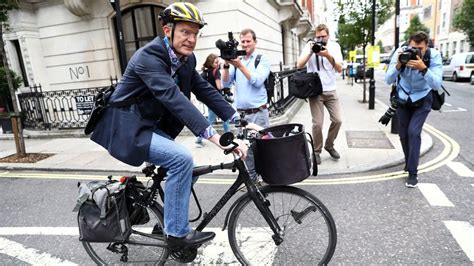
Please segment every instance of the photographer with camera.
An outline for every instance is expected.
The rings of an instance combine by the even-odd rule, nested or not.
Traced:
[[[309,98],[309,102],[312,118],[312,131],[317,164],[321,163],[320,154],[322,150],[323,138],[322,130],[324,117],[324,106],[328,110],[331,122],[324,147],[333,159],[339,159],[341,155],[334,149],[334,142],[337,136],[342,123],[339,101],[336,91],[336,81],[337,73],[342,73],[342,62],[343,60],[340,45],[336,42],[329,40],[329,28],[324,24],[319,24],[315,30],[315,39],[308,42],[305,46],[297,62],[297,68],[302,70],[307,64],[307,73],[317,72],[320,78],[323,89],[323,93],[316,97]]]
[[[433,99],[432,98],[431,90],[441,88],[442,74],[442,61],[440,53],[436,50],[428,47],[429,37],[425,32],[416,32],[410,36],[408,43],[408,47],[401,47],[398,52],[398,56],[394,56],[391,60],[384,80],[388,84],[396,83],[396,90],[391,93],[391,105],[389,109],[381,118],[379,122],[386,125],[396,111],[398,119],[398,125],[401,144],[405,158],[405,171],[408,171],[408,176],[405,185],[410,188],[416,187],[418,182],[417,170],[419,161],[421,141],[421,133],[423,125],[431,109]]]
[[[267,103],[267,92],[264,83],[270,72],[270,60],[264,55],[257,55],[256,50],[257,39],[255,32],[251,29],[245,29],[240,32],[240,40],[243,50],[237,50],[238,42],[232,39],[232,35],[229,33],[229,40],[224,48],[221,41],[217,41],[216,45],[221,51],[221,57],[225,60],[223,75],[224,84],[229,87],[235,80],[235,105],[238,112],[245,114],[245,120],[265,128],[269,126],[269,115]],[[251,177],[256,178],[252,149],[249,149],[248,158],[246,162]],[[257,64],[256,60],[260,60]]]
[[[219,62],[220,60],[218,56],[212,53],[207,56],[204,64],[203,64],[201,77],[206,80],[218,91],[222,94],[225,100],[231,104],[233,101],[232,97],[232,93],[229,88],[223,88],[221,80],[221,75],[219,67]],[[217,116],[213,110],[208,107],[208,120],[211,125],[216,121]],[[224,132],[229,132],[230,130],[229,120],[223,122],[223,126]],[[195,142],[199,147],[203,146],[202,137],[198,136]]]

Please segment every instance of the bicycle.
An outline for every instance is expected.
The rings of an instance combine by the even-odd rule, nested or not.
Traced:
[[[288,265],[312,265],[316,262],[323,266],[330,261],[334,253],[337,240],[336,226],[330,212],[318,198],[304,190],[291,186],[263,186],[251,180],[243,160],[234,154],[234,162],[195,167],[192,172],[195,177],[205,175],[217,170],[230,169],[234,172],[238,171],[237,179],[208,213],[203,213],[193,186],[192,193],[198,209],[198,216],[189,222],[194,222],[202,218],[195,230],[202,231],[212,220],[232,197],[245,185],[247,192],[238,198],[231,206],[226,216],[222,230],[228,229],[228,237],[231,248],[238,261],[245,265],[261,265],[265,264]],[[144,224],[133,226],[131,235],[125,243],[95,243],[83,242],[84,248],[95,263],[102,265],[127,263],[136,264],[146,264],[150,263],[162,265],[170,258],[178,262],[185,263],[192,262],[196,257],[199,246],[185,247],[178,250],[168,249],[163,229],[163,206],[164,192],[161,182],[165,180],[167,170],[150,165],[141,171],[154,182],[149,186],[137,186],[138,182],[127,182],[134,188],[133,205],[146,208],[150,219]],[[238,146],[233,140],[233,133],[225,133],[220,140],[222,146],[233,145],[224,151],[225,155],[230,153]],[[249,139],[246,129],[243,134]]]

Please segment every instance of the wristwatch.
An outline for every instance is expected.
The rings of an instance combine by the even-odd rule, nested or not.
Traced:
[[[428,70],[428,67],[425,67],[424,69],[420,71],[423,76],[425,75]]]

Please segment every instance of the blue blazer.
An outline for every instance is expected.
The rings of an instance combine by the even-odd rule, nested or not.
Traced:
[[[196,70],[196,59],[194,55],[188,57],[186,63],[177,70],[178,85],[171,75],[171,61],[163,39],[157,37],[153,41],[136,51],[130,60],[124,74],[109,102],[117,102],[141,96],[144,100],[136,104],[118,108],[114,107],[106,108],[91,136],[92,140],[107,149],[112,156],[125,163],[135,166],[141,165],[148,157],[153,130],[160,129],[174,139],[182,130],[184,125],[197,136],[205,130],[210,124],[197,108],[193,105],[189,99],[192,91],[198,100],[205,104],[225,121],[231,118],[235,111],[211,85],[200,76]]]

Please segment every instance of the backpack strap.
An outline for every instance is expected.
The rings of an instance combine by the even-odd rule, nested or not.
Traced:
[[[260,62],[262,55],[260,54],[258,54],[255,60],[254,65],[256,69],[257,67]]]

